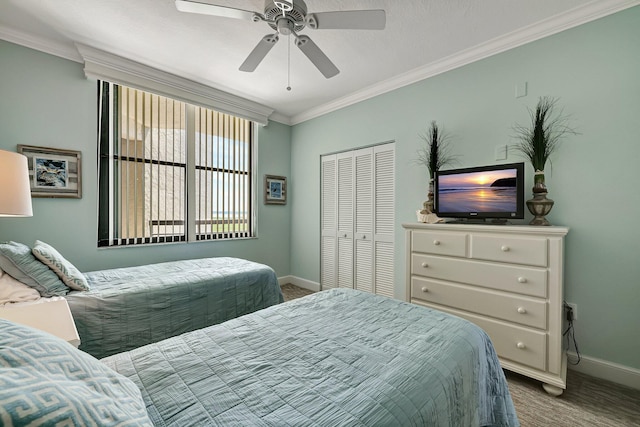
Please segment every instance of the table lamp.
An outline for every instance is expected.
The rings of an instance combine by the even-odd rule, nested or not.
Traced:
[[[28,166],[27,159],[24,155],[8,151],[0,150],[0,217],[29,217],[33,215],[32,208]]]

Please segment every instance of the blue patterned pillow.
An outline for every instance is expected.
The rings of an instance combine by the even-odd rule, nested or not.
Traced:
[[[46,243],[36,240],[32,252],[34,256],[56,273],[61,280],[70,288],[74,290],[85,291],[89,290],[90,288],[84,275],[71,263],[67,260],[54,248]]]
[[[37,290],[43,297],[60,296],[66,295],[70,290],[51,269],[37,259],[32,253],[30,248],[24,244],[13,242],[9,242],[0,244],[0,268],[19,281]]]
[[[0,409],[1,419],[9,425],[66,425],[85,426],[89,425],[104,426],[152,426],[139,390],[133,382],[109,368],[101,362],[64,341],[49,334],[24,326],[0,319]]]

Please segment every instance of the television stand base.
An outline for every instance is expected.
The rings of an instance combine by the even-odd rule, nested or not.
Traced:
[[[505,225],[509,223],[510,222],[506,219],[493,219],[489,222],[492,224],[497,225]]]
[[[502,219],[496,218],[488,220],[481,218],[465,218],[463,219],[459,219],[451,221],[447,221],[446,223],[451,224],[463,224],[484,225],[505,225],[510,224],[509,219]]]

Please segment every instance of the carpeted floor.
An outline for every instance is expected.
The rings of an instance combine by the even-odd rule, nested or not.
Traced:
[[[291,284],[285,284],[281,286],[284,296],[286,302],[290,300],[308,295],[313,293],[313,291],[307,290]]]
[[[560,397],[553,397],[544,392],[540,382],[511,372],[505,371],[514,404],[522,427],[636,427],[640,426],[640,391],[622,386],[569,370],[567,389]],[[282,288],[286,301],[308,295],[314,292],[286,283]]]

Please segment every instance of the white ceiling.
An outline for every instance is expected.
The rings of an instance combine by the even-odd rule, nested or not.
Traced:
[[[635,0],[306,0],[309,12],[368,9],[385,9],[387,18],[385,30],[313,30],[306,27],[301,33],[309,35],[342,72],[327,80],[296,47],[291,47],[290,84],[293,90],[287,91],[287,38],[283,37],[253,73],[242,72],[237,69],[262,36],[274,32],[266,24],[213,16],[189,14],[177,11],[172,0],[0,0],[0,38],[80,62],[74,43],[88,45],[260,103],[276,110],[272,118],[285,123],[294,124],[367,98],[638,4]],[[199,0],[209,3],[262,12],[265,0]]]

